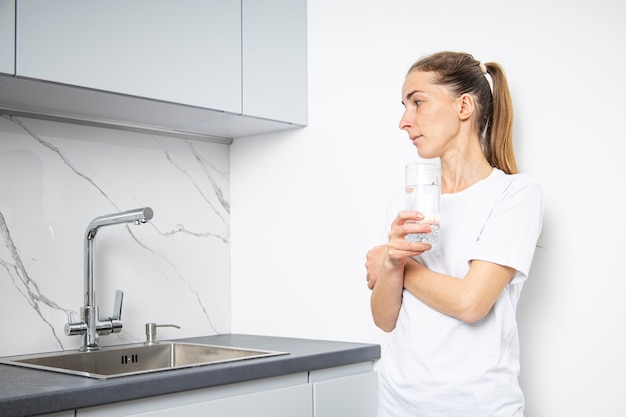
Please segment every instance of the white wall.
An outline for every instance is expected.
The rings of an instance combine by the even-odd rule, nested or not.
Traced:
[[[626,216],[618,200],[626,177],[622,153],[626,150],[622,111],[625,92],[623,77],[626,31],[622,23],[626,5],[611,0],[587,1],[529,1],[512,4],[495,0],[479,0],[471,2],[396,0],[385,2],[367,0],[308,0],[309,126],[302,130],[236,140],[231,147],[231,192],[232,330],[237,332],[384,343],[385,337],[371,322],[363,263],[366,250],[380,238],[385,199],[391,186],[401,184],[403,164],[417,157],[405,134],[396,127],[401,116],[400,87],[407,67],[422,55],[444,49],[469,51],[482,61],[498,60],[508,73],[516,111],[516,147],[520,169],[537,177],[545,191],[545,227],[531,274],[520,304],[519,317],[522,345],[522,381],[527,397],[527,417],[623,416],[625,406],[622,400],[626,368],[624,311],[621,307],[626,291],[623,262],[626,246]]]

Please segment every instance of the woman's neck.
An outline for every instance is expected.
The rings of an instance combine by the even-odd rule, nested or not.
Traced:
[[[492,173],[493,169],[481,151],[479,153],[471,152],[469,154],[459,155],[455,157],[441,157],[442,175],[442,193],[454,193],[459,192],[486,178]]]

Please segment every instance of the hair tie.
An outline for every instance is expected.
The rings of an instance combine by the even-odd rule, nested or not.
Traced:
[[[479,67],[484,76],[488,83],[490,89],[493,93],[493,81],[490,74],[487,72],[487,68],[485,64],[481,62],[479,63]]]

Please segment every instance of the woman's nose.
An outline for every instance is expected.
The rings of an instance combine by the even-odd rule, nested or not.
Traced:
[[[407,117],[407,112],[405,111],[402,116],[399,123],[399,128],[403,130],[407,130],[411,127],[413,126],[413,122]]]

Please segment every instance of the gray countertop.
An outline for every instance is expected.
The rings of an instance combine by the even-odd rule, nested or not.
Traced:
[[[377,360],[380,356],[380,346],[371,344],[231,334],[180,339],[189,342],[289,352],[285,355],[220,364],[209,365],[101,380],[84,377],[7,365],[0,365],[0,417],[18,417],[49,413],[184,391],[289,374]]]

